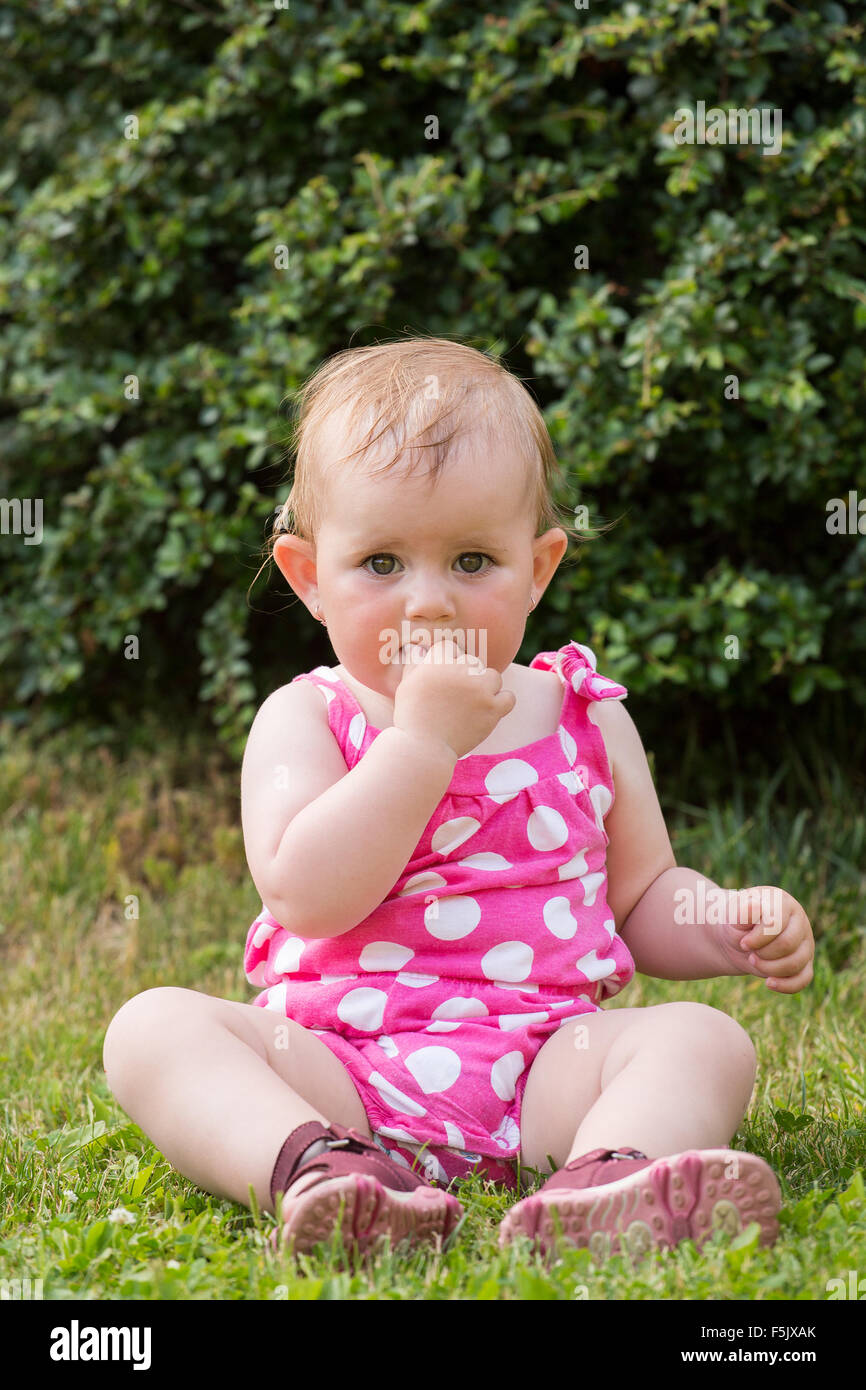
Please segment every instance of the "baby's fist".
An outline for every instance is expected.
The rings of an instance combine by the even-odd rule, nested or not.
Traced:
[[[740,957],[740,968],[744,973],[764,976],[767,986],[781,993],[795,993],[810,983],[813,977],[814,938],[809,920],[803,908],[790,894],[779,888],[765,885],[741,890],[729,895],[729,916],[725,934],[729,948],[735,945]]]

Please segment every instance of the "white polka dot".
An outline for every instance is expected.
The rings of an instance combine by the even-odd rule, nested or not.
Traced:
[[[585,658],[594,672],[597,668],[597,657],[593,650],[588,645],[577,643],[572,643]]]
[[[612,804],[612,795],[609,789],[602,784],[598,784],[590,790],[589,795],[599,828],[603,828],[603,819]]]
[[[287,987],[285,981],[272,987],[268,990],[268,994],[266,1008],[284,1015],[286,1014],[286,997]]]
[[[506,870],[513,867],[510,861],[497,853],[488,852],[474,854],[458,861],[460,866],[490,872]]]
[[[369,972],[399,970],[416,954],[412,949],[392,942],[380,941],[367,944],[362,950],[359,957],[359,963],[363,969]]]
[[[579,877],[587,872],[586,855],[589,851],[589,846],[575,853],[570,861],[558,867],[558,876],[560,880],[570,879]]]
[[[461,1131],[452,1123],[448,1121],[443,1121],[446,1132],[447,1140],[449,1146],[461,1150],[465,1148],[465,1140]]]
[[[329,975],[323,974],[320,978],[321,984],[330,984],[358,978],[358,976],[354,974],[338,975]]]
[[[538,772],[531,764],[522,759],[510,758],[499,763],[490,770],[484,780],[487,791],[491,798],[501,803],[511,799],[521,790],[536,783],[538,779]]]
[[[430,1024],[425,1027],[424,1031],[428,1032],[439,1033],[454,1031],[461,1026],[459,1022],[438,1021]]]
[[[421,1116],[427,1113],[425,1108],[400,1091],[377,1072],[372,1072],[369,1078],[369,1082],[379,1093],[389,1106],[398,1112]]]
[[[601,873],[588,873],[580,879],[584,889],[584,904],[587,906],[594,906],[598,889],[605,880],[605,875],[602,871]]]
[[[459,1056],[451,1049],[439,1046],[430,1046],[417,1050],[404,1058],[405,1065],[414,1077],[425,1094],[444,1092],[454,1085],[460,1074],[461,1064]]]
[[[336,1015],[344,1022],[360,1030],[375,1031],[381,1027],[388,996],[384,991],[368,987],[361,987],[348,992],[339,1002]]]
[[[585,667],[581,667],[571,676],[571,682],[573,690],[577,693],[581,693],[583,685],[590,675],[590,673]]]
[[[516,1083],[525,1066],[524,1055],[519,1051],[513,1051],[498,1059],[493,1065],[491,1072],[491,1086],[497,1096],[502,1100],[509,1101],[514,1098],[516,1091]]]
[[[448,898],[436,899],[426,908],[424,915],[424,925],[428,932],[438,940],[450,941],[460,939],[470,934],[479,923],[481,916],[481,908],[473,897],[461,895]]]
[[[524,993],[529,992],[538,992],[539,987],[537,983],[531,983],[527,982],[519,983],[509,983],[494,979],[493,984],[500,989],[517,990]]]
[[[543,906],[543,919],[547,927],[555,937],[561,940],[568,940],[573,938],[577,930],[578,924],[576,919],[572,913],[569,899],[563,895],[550,898]]]
[[[564,753],[569,764],[573,764],[576,761],[577,751],[575,740],[565,727],[560,724],[558,731],[560,742]]]
[[[435,976],[417,973],[407,972],[400,972],[395,978],[395,982],[410,988],[422,988],[437,983],[439,978]]]
[[[367,724],[366,719],[363,713],[359,712],[352,719],[349,726],[348,735],[348,740],[356,749],[360,750],[365,735]]]
[[[573,999],[566,1000],[562,1000],[550,1006],[554,1009],[560,1009],[571,1005],[576,1001]]]
[[[584,789],[583,784],[579,776],[574,769],[565,773],[557,774],[557,777],[560,782],[571,795],[577,795]]]
[[[513,1150],[519,1147],[520,1141],[520,1133],[516,1122],[509,1116],[505,1116],[497,1129],[491,1136],[500,1147],[505,1150]]]
[[[615,923],[614,919],[609,919],[603,922],[603,926],[612,940],[616,931]]]
[[[426,871],[419,874],[413,875],[406,883],[403,888],[397,896],[403,896],[428,891],[446,886],[447,881],[441,874],[431,871]]]
[[[374,1132],[374,1136],[380,1136],[400,1141],[405,1141],[411,1144],[416,1142],[413,1135],[403,1129],[398,1127],[382,1126]]]
[[[553,850],[567,843],[569,836],[568,826],[562,815],[552,807],[538,806],[531,813],[527,822],[527,836],[532,847],[539,851]]]
[[[267,972],[267,961],[261,961],[251,970],[245,972],[246,978],[250,984],[258,986],[265,986],[267,983],[266,970]]]
[[[532,948],[522,941],[505,941],[486,952],[480,962],[482,971],[487,978],[493,980],[524,981],[531,971],[534,954]]]
[[[434,831],[431,841],[431,849],[440,855],[445,856],[452,852],[477,832],[480,827],[480,821],[472,817],[459,817],[444,822]]]
[[[379,1047],[385,1052],[388,1057],[394,1057],[399,1055],[399,1050],[391,1037],[387,1035],[381,1035],[376,1041]]]
[[[301,955],[307,943],[305,941],[292,938],[288,938],[279,949],[274,959],[272,968],[275,974],[289,973],[298,970]]]
[[[481,1016],[488,1016],[489,1011],[484,1003],[476,998],[457,996],[448,999],[437,1005],[433,1012],[433,1019],[456,1019]]]
[[[594,948],[577,961],[577,967],[588,980],[600,980],[616,971],[616,962],[608,958],[599,960],[597,956],[597,950]]]
[[[500,1029],[508,1031],[537,1022],[546,1022],[549,1016],[548,1012],[540,1012],[536,1013],[529,1013],[499,1016],[499,1023]]]
[[[252,945],[256,947],[260,947],[266,942],[270,940],[277,928],[276,924],[264,922],[260,923],[253,938]]]

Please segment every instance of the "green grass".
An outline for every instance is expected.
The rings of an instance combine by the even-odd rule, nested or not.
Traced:
[[[369,1267],[342,1269],[327,1250],[313,1257],[273,1256],[266,1243],[274,1218],[210,1196],[174,1171],[113,1100],[101,1067],[102,1042],[108,1023],[123,1001],[146,988],[170,983],[250,1002],[240,963],[245,932],[260,906],[242,854],[237,775],[195,744],[171,745],[158,760],[140,751],[119,764],[110,753],[64,735],[36,749],[18,734],[0,742],[0,951],[4,970],[2,1214],[0,1278],[42,1279],[45,1299],[519,1299],[826,1299],[827,1281],[859,1270],[866,1227],[863,1010],[864,877],[859,868],[866,832],[862,800],[833,765],[809,781],[811,803],[797,790],[788,809],[778,798],[786,779],[738,792],[727,807],[665,807],[677,859],[727,886],[778,883],[805,904],[818,942],[813,984],[794,996],[775,995],[754,977],[669,983],[638,976],[608,1008],[694,998],[727,1012],[745,1027],[758,1049],[758,1076],[750,1108],[731,1146],[764,1156],[779,1176],[784,1200],[779,1241],[769,1250],[758,1248],[756,1227],[732,1239],[719,1235],[699,1254],[690,1241],[633,1263],[622,1255],[597,1266],[588,1252],[569,1249],[547,1266],[522,1241],[500,1252],[496,1230],[512,1199],[479,1177],[459,1186],[467,1220],[449,1250],[384,1251]],[[138,918],[124,915],[126,899],[138,897]]]

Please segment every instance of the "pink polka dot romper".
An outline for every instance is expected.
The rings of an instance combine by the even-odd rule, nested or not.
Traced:
[[[513,751],[470,755],[458,759],[448,790],[434,811],[409,862],[383,902],[363,922],[336,938],[307,941],[286,931],[264,906],[247,934],[244,957],[246,978],[263,991],[252,1001],[315,1032],[347,1069],[362,1099],[374,1139],[396,1162],[409,1168],[419,1162],[428,1179],[445,1183],[477,1171],[513,1190],[520,1147],[520,1109],[531,1064],[547,1038],[572,1019],[601,1009],[600,1000],[618,993],[634,974],[634,959],[617,933],[606,895],[604,818],[613,803],[614,789],[603,738],[588,714],[589,701],[625,697],[625,688],[598,675],[592,649],[572,641],[558,651],[537,654],[530,667],[557,671],[564,689],[557,732]],[[381,732],[369,726],[356,699],[332,668],[321,666],[294,679],[314,681],[326,702],[329,725],[351,771]]]

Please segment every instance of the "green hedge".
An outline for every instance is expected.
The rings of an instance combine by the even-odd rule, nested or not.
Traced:
[[[0,696],[8,718],[59,722],[97,711],[119,721],[151,703],[181,717],[201,703],[234,752],[267,691],[331,652],[272,566],[255,578],[270,512],[287,495],[286,415],[292,391],[331,352],[413,331],[456,338],[499,354],[536,392],[564,470],[557,501],[618,525],[559,573],[531,623],[519,660],[575,637],[596,647],[600,668],[668,715],[683,689],[722,713],[737,706],[757,715],[816,700],[824,688],[866,706],[864,538],[828,531],[830,499],[866,498],[864,431],[866,52],[863,17],[855,5],[777,5],[768,0],[607,5],[508,3],[494,14],[445,3],[245,4],[51,3],[0,15],[0,108],[5,136],[0,163],[0,498],[43,500],[42,544],[0,533]],[[760,144],[677,143],[677,113],[699,106],[782,112],[782,151],[765,155]]]

